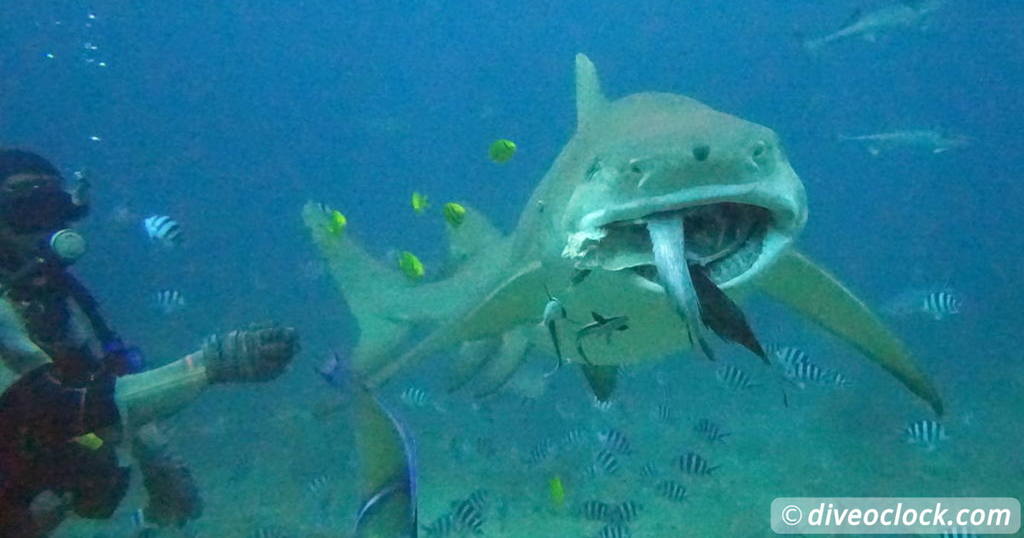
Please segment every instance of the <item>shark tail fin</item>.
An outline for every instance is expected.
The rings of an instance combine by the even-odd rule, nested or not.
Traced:
[[[805,256],[795,251],[787,252],[758,284],[762,291],[799,312],[806,317],[855,346],[869,358],[891,374],[912,392],[930,405],[937,415],[943,415],[943,403],[941,397],[929,378],[920,370],[904,345],[863,302],[834,277]]]
[[[330,274],[347,302],[358,324],[360,333],[359,341],[352,355],[352,368],[359,373],[365,373],[375,367],[370,361],[380,360],[405,339],[412,327],[411,322],[403,319],[401,305],[408,304],[407,297],[415,285],[397,270],[384,266],[355,241],[339,222],[344,223],[344,217],[338,218],[339,213],[320,203],[309,202],[303,208],[302,215],[315,243],[328,266]]]

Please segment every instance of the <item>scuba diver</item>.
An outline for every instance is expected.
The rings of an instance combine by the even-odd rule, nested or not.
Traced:
[[[161,367],[146,371],[138,348],[127,346],[102,318],[96,300],[67,268],[85,252],[85,239],[69,227],[88,213],[88,184],[84,177],[70,190],[65,190],[60,172],[42,156],[20,150],[0,149],[0,363],[0,426],[0,537],[43,537],[60,524],[69,509],[83,518],[102,519],[111,516],[128,488],[130,470],[119,463],[115,448],[130,440],[133,458],[138,461],[149,500],[144,512],[147,521],[160,526],[180,526],[202,514],[202,504],[185,463],[173,453],[154,421],[179,411],[211,384],[270,381],[282,373],[299,349],[296,330],[276,325],[257,325],[208,338],[197,351]]]

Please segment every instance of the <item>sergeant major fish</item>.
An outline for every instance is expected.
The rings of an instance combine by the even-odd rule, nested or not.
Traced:
[[[182,241],[180,224],[175,220],[168,216],[158,215],[153,215],[144,219],[143,224],[148,237],[153,241],[158,242],[167,247],[173,247],[179,245]]]

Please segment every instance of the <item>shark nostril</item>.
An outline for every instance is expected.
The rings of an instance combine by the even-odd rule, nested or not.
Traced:
[[[702,161],[706,160],[709,156],[710,152],[710,146],[702,144],[693,147],[692,151],[694,158],[698,161]]]

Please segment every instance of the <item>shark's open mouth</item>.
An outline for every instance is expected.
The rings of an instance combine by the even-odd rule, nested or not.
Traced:
[[[742,275],[752,269],[763,253],[766,238],[773,226],[774,221],[771,210],[755,205],[733,202],[718,202],[709,204],[662,210],[635,219],[614,221],[585,232],[574,234],[566,247],[565,254],[574,259],[579,269],[631,270],[652,283],[659,283],[653,255],[653,244],[646,227],[652,218],[681,217],[685,234],[685,256],[687,263],[702,266],[714,282],[721,285]]]
[[[660,290],[667,296],[676,311],[687,324],[690,340],[700,345],[706,356],[713,359],[714,353],[701,332],[701,326],[706,326],[723,338],[741,343],[763,358],[764,352],[746,321],[742,312],[722,290],[721,286],[758,271],[771,256],[773,239],[781,235],[772,212],[763,206],[729,200],[663,206],[639,217],[615,218],[614,214],[597,220],[585,231],[571,235],[562,255],[574,260],[576,268],[634,272],[640,278],[635,280],[641,287]]]

